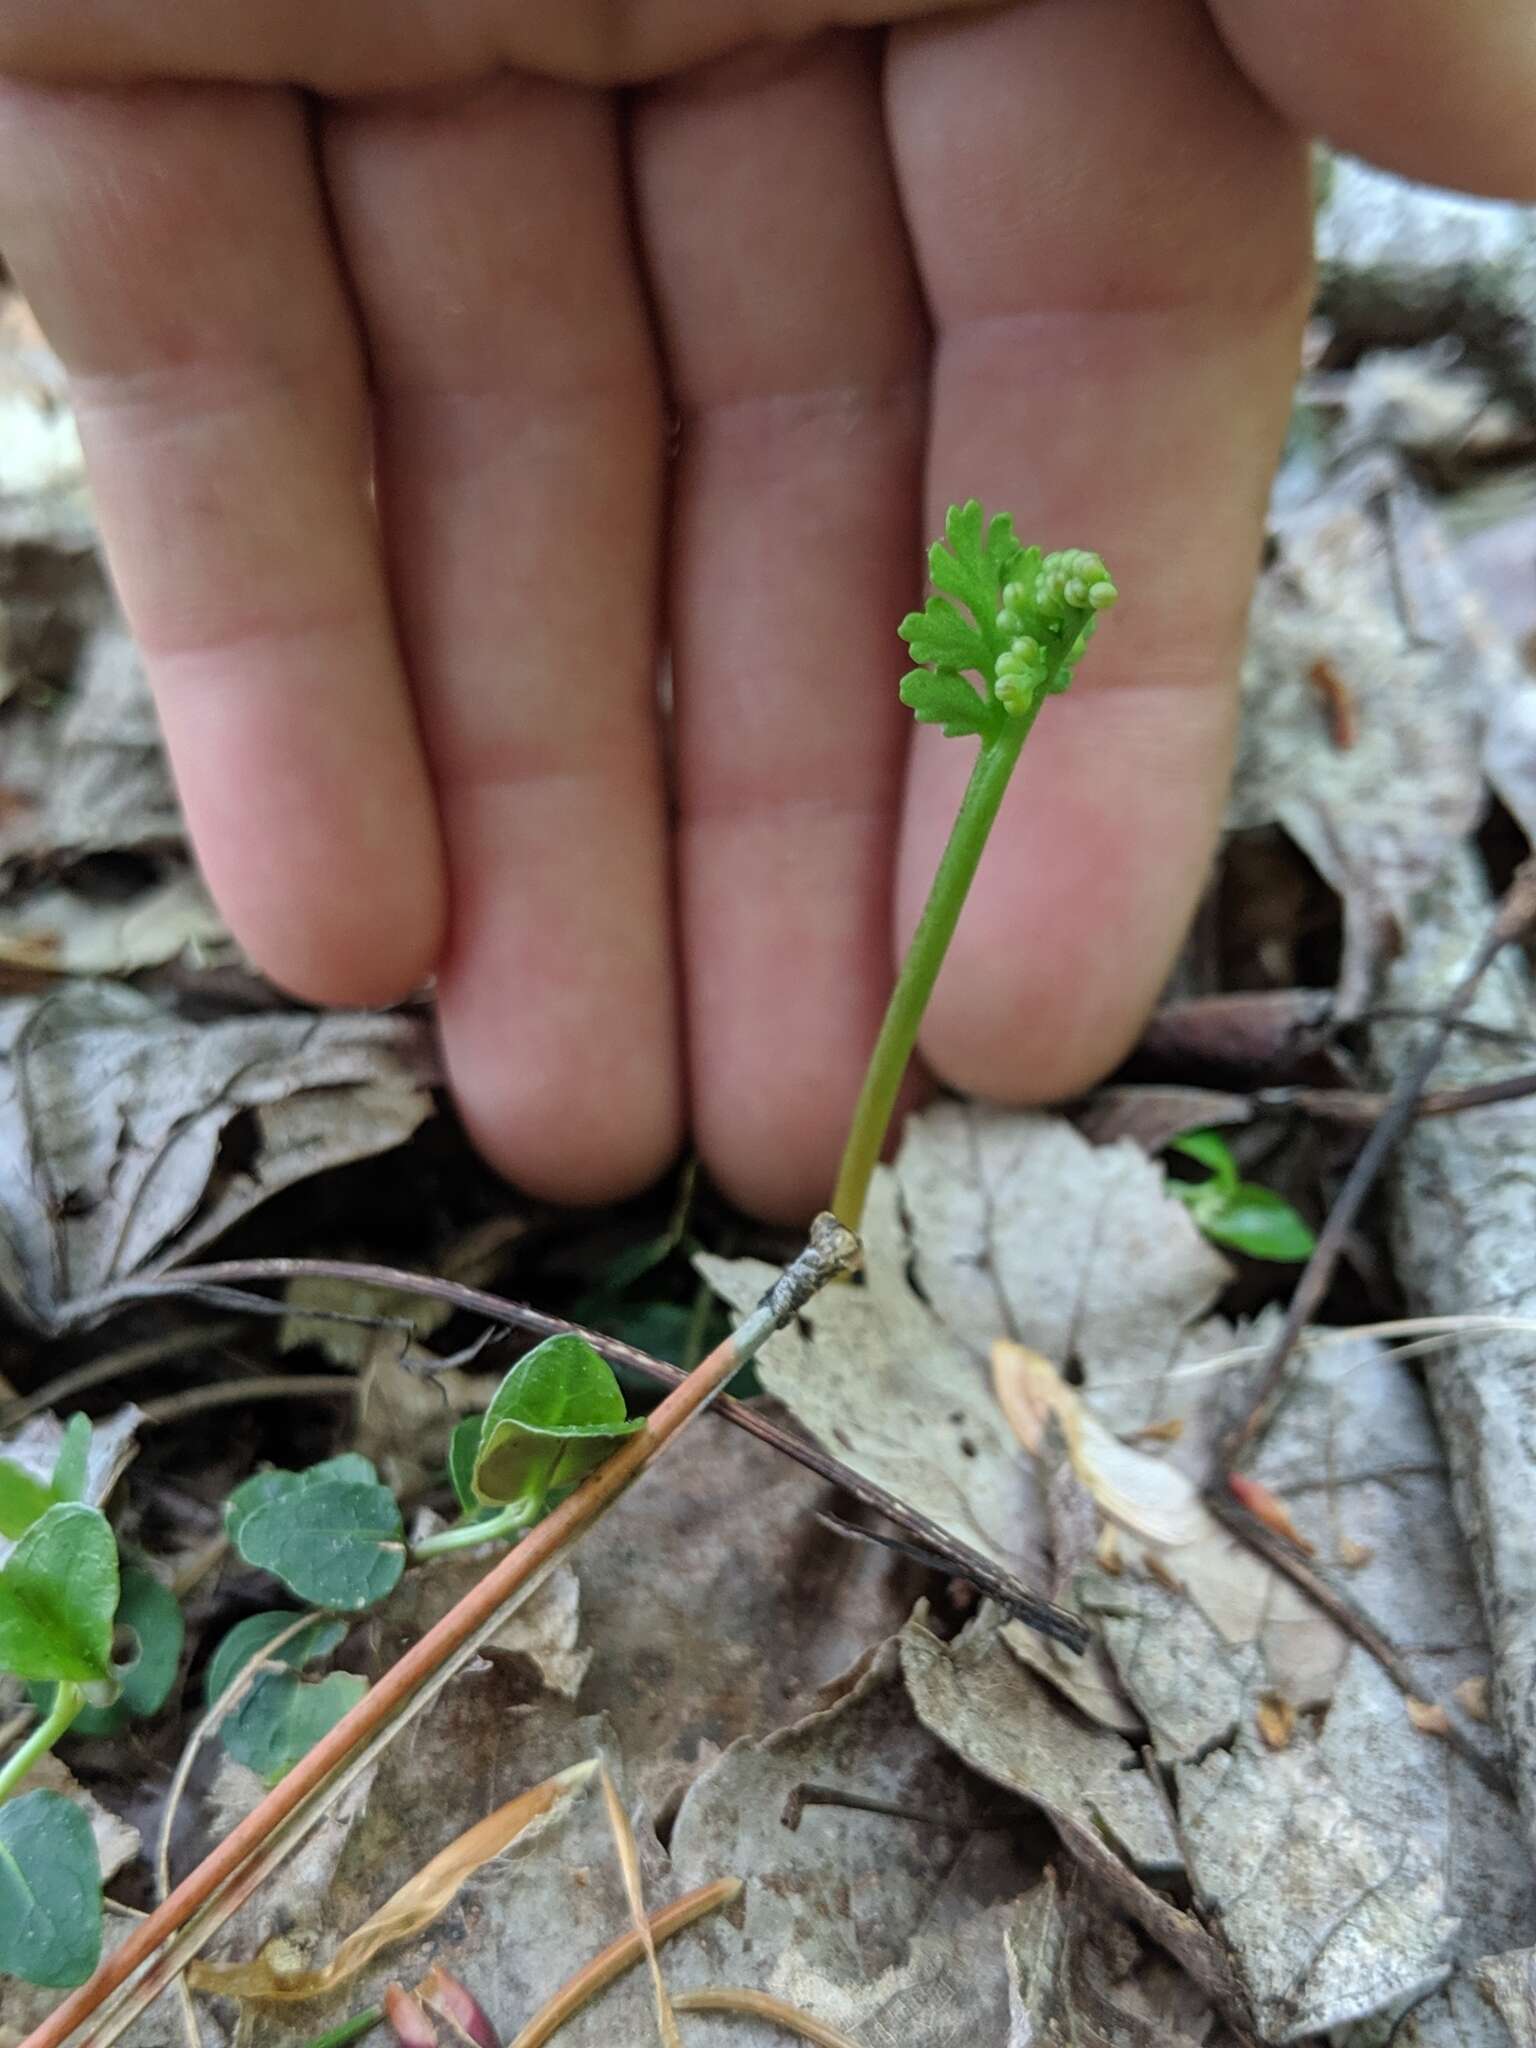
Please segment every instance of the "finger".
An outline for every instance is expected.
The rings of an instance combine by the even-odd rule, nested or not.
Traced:
[[[875,70],[863,46],[841,40],[715,72],[651,98],[639,117],[635,145],[641,215],[684,429],[676,499],[671,607],[677,709],[681,902],[695,1131],[704,1155],[723,1185],[752,1209],[789,1217],[825,1199],[849,1110],[890,983],[890,874],[903,739],[894,626],[909,599],[921,459],[924,329],[885,159]]]
[[[504,79],[484,86],[332,113],[323,146],[337,221],[371,341],[382,504],[400,609],[449,853],[452,926],[439,974],[440,1019],[449,1065],[471,1131],[495,1162],[540,1193],[574,1200],[611,1196],[652,1178],[680,1142],[664,816],[656,704],[656,586],[663,450],[658,384],[644,306],[629,254],[613,109],[604,97],[538,81]]]
[[[929,530],[950,500],[973,496],[1015,513],[1025,540],[1101,548],[1123,592],[1067,696],[1046,705],[1001,814],[931,1011],[923,1048],[947,1080],[1003,1098],[1028,1101],[1066,1094],[1095,1078],[1124,1052],[1169,968],[1209,858],[1228,772],[1239,648],[1269,471],[1283,426],[1307,297],[1308,215],[1304,153],[1233,69],[1193,0],[1036,0],[1036,5],[943,34],[914,34],[893,46],[888,83],[896,158],[938,333],[929,469]],[[915,746],[900,878],[900,925],[911,930],[968,771],[972,748],[924,730]]]
[[[0,142],[8,167],[0,202],[0,240],[70,371],[108,553],[151,680],[194,839],[212,887],[239,938],[272,977],[313,1000],[372,1002],[402,995],[431,969],[441,925],[441,870],[432,805],[394,639],[368,493],[365,391],[352,323],[334,267],[299,105],[268,91],[164,88],[88,95],[11,86],[0,95]]]
[[[1529,0],[1467,0],[1448,6],[1441,0],[1293,0],[1282,8],[1267,0],[1211,0],[1215,19],[1235,57],[1276,106],[1303,128],[1411,177],[1527,200],[1536,199],[1536,17]]]
[[[647,81],[751,43],[803,39],[826,27],[858,26],[983,4],[983,0],[729,0],[623,0],[370,0],[364,28],[354,0],[205,0],[191,7],[121,0],[8,0],[0,13],[0,70],[56,81],[133,81],[171,77],[295,83],[328,95],[368,94],[473,80],[514,68],[595,86]]]

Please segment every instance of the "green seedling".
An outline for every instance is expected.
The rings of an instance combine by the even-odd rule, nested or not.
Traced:
[[[1227,1144],[1213,1131],[1203,1129],[1174,1140],[1170,1149],[1209,1169],[1207,1179],[1195,1183],[1169,1181],[1169,1192],[1185,1204],[1199,1229],[1212,1240],[1258,1259],[1278,1263],[1303,1263],[1314,1249],[1315,1239],[1310,1227],[1290,1203],[1273,1191],[1241,1179],[1237,1163]]]
[[[46,1481],[11,1460],[0,1460],[0,1533],[12,1546],[0,1569],[0,1670],[28,1683],[43,1718],[0,1768],[0,1970],[52,1988],[78,1984],[94,1969],[102,1943],[101,1873],[89,1822],[80,1807],[51,1789],[20,1790],[29,1772],[73,1728],[110,1732],[132,1713],[157,1711],[173,1682],[181,1648],[181,1618],[174,1601],[146,1572],[120,1568],[116,1539],[104,1514],[86,1500],[91,1430],[87,1418],[76,1415],[67,1427],[53,1470]]]
[[[1076,549],[1048,555],[1019,543],[1007,514],[987,520],[977,500],[948,510],[944,540],[929,550],[930,579],[938,593],[898,629],[919,664],[901,681],[900,696],[921,722],[939,725],[947,737],[976,737],[981,745],[951,833],[893,991],[855,1109],[831,1205],[840,1222],[856,1231],[923,1017],[994,821],[1026,738],[1046,698],[1066,689],[1102,611],[1115,602],[1117,591],[1098,555]]]
[[[335,1651],[347,1633],[347,1623],[316,1614],[308,1625],[268,1652],[272,1668],[258,1669],[218,1724],[219,1737],[230,1754],[269,1784],[274,1784],[362,1698],[368,1687],[365,1678],[337,1671],[317,1680],[300,1679],[300,1670]],[[298,1621],[293,1612],[279,1611],[250,1616],[229,1631],[213,1654],[204,1680],[209,1709],[217,1705],[249,1665]]]

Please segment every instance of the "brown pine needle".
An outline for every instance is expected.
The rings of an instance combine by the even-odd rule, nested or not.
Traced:
[[[621,1937],[587,1963],[530,2020],[513,2041],[510,2048],[542,2048],[582,2007],[644,1958],[645,1949],[638,1931]],[[709,1913],[736,1900],[743,1888],[740,1880],[729,1877],[693,1891],[649,1917],[646,1924],[652,1941],[659,1945]]]
[[[615,1845],[634,1932],[643,1947],[655,1994],[658,2032],[663,2048],[683,2048],[646,1914],[638,1850],[633,1830],[606,1763],[601,1763],[600,1770],[604,1802]]]
[[[785,2002],[760,1992],[739,1988],[711,1988],[678,1995],[674,2006],[678,2012],[727,2012],[748,2015],[768,2020],[822,2048],[860,2048],[850,2038]]]

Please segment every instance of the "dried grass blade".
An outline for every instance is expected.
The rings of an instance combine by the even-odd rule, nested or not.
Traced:
[[[613,1835],[634,1932],[642,1946],[655,1992],[658,2032],[663,2048],[682,2048],[682,2042],[660,1968],[656,1946],[646,1914],[638,1850],[629,1820],[605,1762],[600,1767],[601,1784],[607,1815]]]
[[[346,1982],[386,1947],[416,1936],[444,1911],[470,1876],[507,1847],[531,1822],[551,1810],[559,1798],[589,1780],[595,1766],[585,1761],[527,1790],[467,1830],[431,1860],[343,1942],[330,1962],[321,1968],[290,1975],[277,1975],[263,1956],[245,1964],[193,1963],[185,1973],[195,1989],[222,1996],[288,2002],[318,1997]]]
[[[822,2048],[860,2048],[850,2038],[785,2002],[760,1992],[738,1988],[711,1988],[678,1995],[674,2008],[681,2012],[725,2012],[748,2015],[768,2020]]]
[[[645,1947],[638,1931],[620,1937],[582,1967],[529,2021],[511,2044],[511,2048],[541,2048],[584,2006],[645,1956]],[[702,1917],[740,1896],[742,1881],[728,1877],[687,1894],[649,1917],[647,1924],[653,1943],[660,1945]]]

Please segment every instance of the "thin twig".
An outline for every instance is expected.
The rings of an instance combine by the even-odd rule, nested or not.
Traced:
[[[211,1291],[227,1307],[234,1286],[317,1278],[340,1280],[445,1302],[461,1311],[536,1335],[577,1334],[612,1363],[674,1390],[691,1375],[606,1334],[457,1281],[369,1263],[318,1259],[269,1258],[221,1262],[153,1278],[122,1282],[80,1306],[81,1315],[106,1313],[125,1302],[185,1294],[200,1298]],[[745,1403],[722,1394],[713,1411],[902,1529],[919,1545],[944,1559],[946,1569],[972,1583],[1031,1627],[1079,1652],[1088,1638],[1078,1618],[1046,1602],[1032,1588],[919,1511],[806,1440],[786,1430]],[[269,1311],[292,1312],[259,1296],[236,1297]]]
[[[644,1429],[630,1437],[571,1494],[484,1575],[451,1610],[378,1679],[361,1701],[286,1775],[148,1918],[28,2037],[22,2048],[57,2048],[219,1892],[242,1875],[274,1833],[324,1792],[327,1780],[390,1741],[418,1694],[441,1676],[455,1655],[465,1655],[552,1572],[584,1534],[675,1440],[772,1333],[789,1322],[819,1288],[858,1257],[857,1240],[830,1217],[818,1219],[808,1249],[776,1280],[757,1309],[646,1418]]]
[[[163,1336],[133,1343],[64,1371],[34,1391],[5,1403],[0,1409],[0,1429],[9,1431],[40,1411],[60,1406],[65,1400],[96,1387],[229,1342],[241,1332],[241,1324],[231,1321],[176,1330]]]
[[[1339,1088],[1284,1086],[1260,1089],[1248,1097],[1255,1109],[1295,1111],[1315,1119],[1355,1126],[1372,1126],[1387,1114],[1393,1098],[1388,1094]],[[1411,1109],[1415,1118],[1457,1114],[1480,1107],[1524,1099],[1536,1093],[1536,1072],[1527,1071],[1482,1083],[1421,1094]]]
[[[1458,1019],[1472,1000],[1485,972],[1505,946],[1525,933],[1536,919],[1536,859],[1531,859],[1516,872],[1470,964],[1441,1007],[1437,1021],[1394,1085],[1384,1112],[1374,1126],[1343,1183],[1292,1297],[1248,1415],[1221,1443],[1220,1464],[1228,1471],[1266,1426],[1278,1402],[1296,1343],[1322,1302],[1361,1209],[1385,1161],[1413,1118],[1415,1107]]]
[[[193,1415],[215,1409],[266,1400],[294,1398],[353,1398],[361,1385],[357,1375],[287,1374],[261,1376],[248,1380],[226,1381],[194,1388],[140,1404],[143,1424],[154,1425],[180,1421]]]
[[[1205,1496],[1206,1503],[1215,1517],[1277,1570],[1299,1587],[1342,1631],[1372,1655],[1406,1699],[1425,1700],[1401,1652],[1370,1617],[1334,1585],[1302,1554],[1238,1504],[1227,1492],[1212,1489]],[[1514,1793],[1506,1775],[1467,1735],[1447,1709],[1445,1739],[1495,1795],[1512,1802]]]

